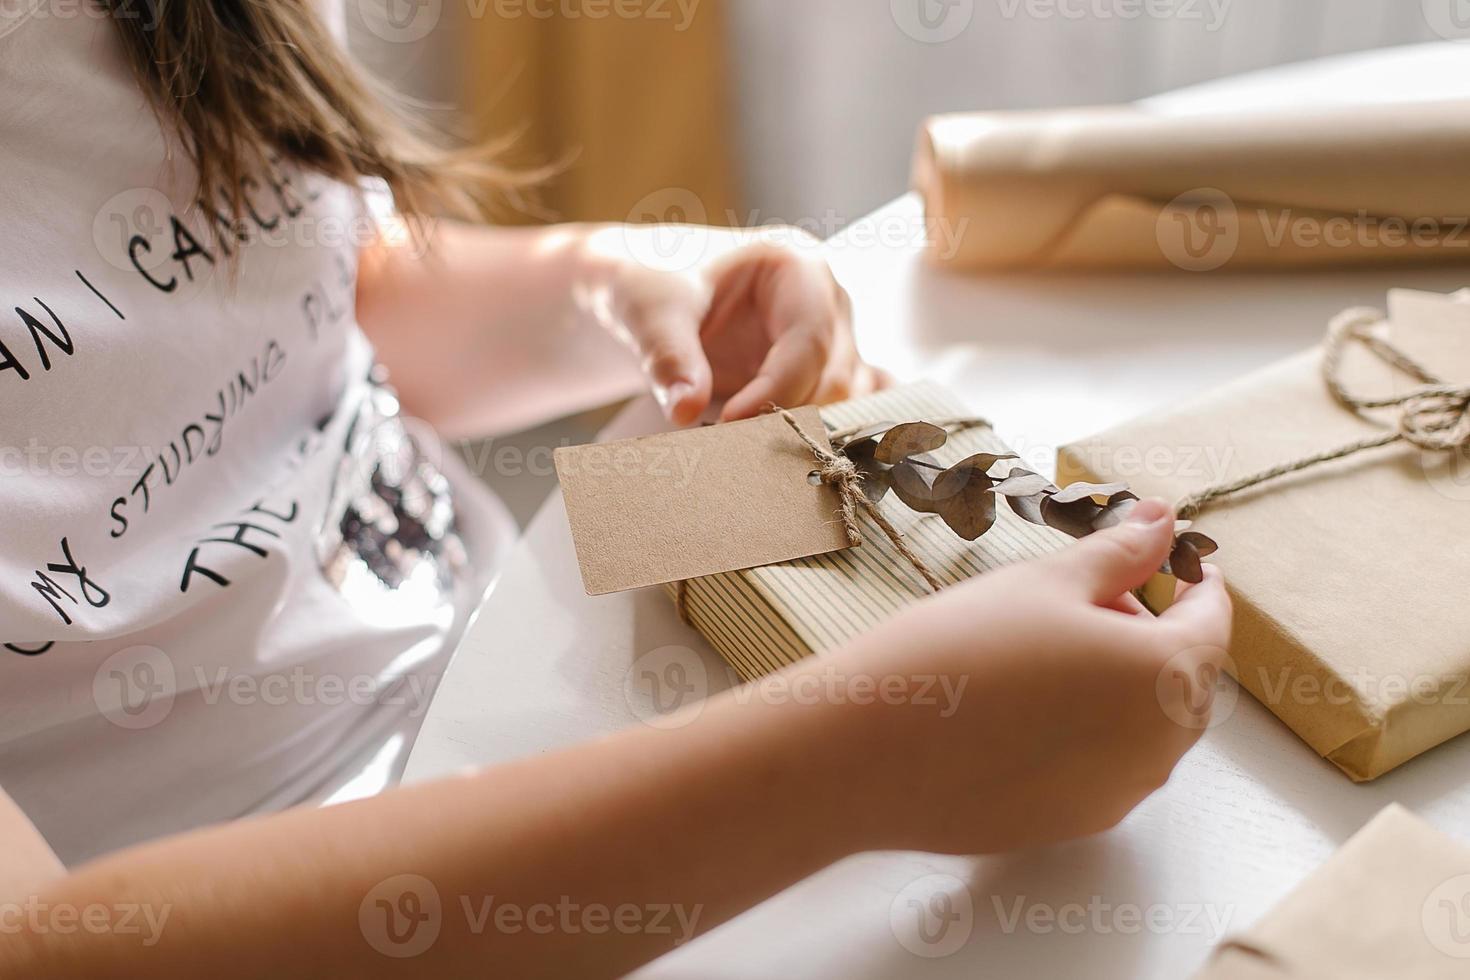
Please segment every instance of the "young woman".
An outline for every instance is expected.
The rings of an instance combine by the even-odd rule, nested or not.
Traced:
[[[866,392],[877,380],[854,349],[845,295],[809,246],[746,245],[716,230],[694,268],[654,268],[643,227],[500,229],[432,217],[470,211],[507,178],[473,156],[436,153],[397,122],[337,48],[338,11],[324,0],[113,0],[97,7],[30,3],[0,15],[0,289],[0,425],[5,469],[0,604],[0,975],[22,977],[618,975],[686,937],[673,929],[498,928],[460,910],[486,896],[522,911],[550,905],[683,909],[689,933],[704,931],[843,855],[875,847],[987,853],[1109,828],[1164,780],[1199,728],[1173,724],[1155,682],[1166,666],[1188,672],[1217,658],[1229,631],[1229,604],[1214,574],[1158,619],[1127,596],[1160,564],[1173,534],[1167,506],[1145,501],[1128,523],[1049,560],[995,574],[920,604],[833,658],[849,677],[939,675],[968,693],[947,717],[919,704],[793,704],[719,698],[677,732],[646,730],[448,782],[388,793],[437,675],[492,575],[510,531],[499,509],[407,417],[453,435],[503,430],[626,393],[635,361],[672,419],[690,424],[718,397],[726,419]],[[368,217],[387,196],[417,234]],[[413,942],[414,924],[433,918],[433,936]]]

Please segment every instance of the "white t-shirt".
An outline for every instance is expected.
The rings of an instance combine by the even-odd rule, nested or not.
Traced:
[[[503,508],[457,469],[423,426],[401,421],[392,392],[376,382],[373,355],[353,316],[357,248],[372,232],[361,193],[284,163],[245,182],[249,211],[237,229],[196,206],[193,172],[174,137],[165,135],[127,65],[113,23],[81,4],[0,16],[0,466],[0,782],[69,863],[152,836],[298,803],[374,793],[395,779],[439,676],[513,532]]]

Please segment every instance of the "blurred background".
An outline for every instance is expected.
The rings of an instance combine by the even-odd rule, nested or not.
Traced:
[[[931,112],[1120,102],[1244,71],[1332,54],[1430,40],[1470,28],[1470,2],[1458,0],[347,0],[353,49],[381,77],[420,101],[435,122],[465,135],[516,137],[511,158],[525,166],[564,162],[566,169],[543,189],[538,216],[569,220],[703,220],[714,224],[800,223],[832,233],[906,190],[911,150],[920,119]]]

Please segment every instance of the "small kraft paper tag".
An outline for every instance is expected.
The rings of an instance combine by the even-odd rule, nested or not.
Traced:
[[[778,414],[754,419],[615,442],[557,449],[554,457],[586,592],[599,595],[723,573],[841,550],[850,546],[838,513],[841,504],[835,489],[809,479],[817,465],[811,450]],[[816,408],[803,408],[792,413],[805,432],[824,448],[830,444]]]

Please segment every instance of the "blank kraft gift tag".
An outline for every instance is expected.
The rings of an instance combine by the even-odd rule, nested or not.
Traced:
[[[766,565],[840,550],[849,546],[839,515],[839,495],[828,485],[814,485],[809,478],[817,464],[812,452],[778,414],[754,419],[609,443],[557,449],[555,460],[586,592],[599,595]],[[792,413],[809,437],[825,447],[829,438],[816,408],[804,408]]]

